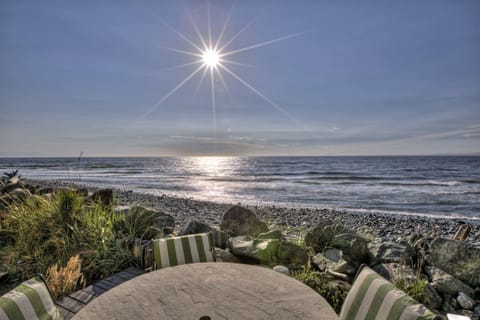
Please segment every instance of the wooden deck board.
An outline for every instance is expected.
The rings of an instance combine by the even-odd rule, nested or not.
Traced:
[[[100,295],[124,282],[132,279],[139,275],[143,274],[145,270],[131,267],[87,287],[77,291],[61,299],[56,302],[58,308],[66,320],[70,319],[86,305]]]

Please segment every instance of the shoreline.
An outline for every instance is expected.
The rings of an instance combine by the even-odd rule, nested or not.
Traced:
[[[396,214],[398,215],[390,215],[378,213],[352,213],[342,210],[326,208],[289,207],[269,205],[248,205],[240,203],[222,203],[211,201],[205,201],[188,198],[165,195],[156,195],[125,190],[111,187],[113,191],[117,206],[139,205],[163,211],[174,216],[177,231],[190,220],[196,220],[215,227],[219,226],[224,213],[232,206],[238,204],[251,210],[271,228],[306,230],[316,225],[322,220],[328,219],[345,227],[355,232],[366,233],[373,239],[381,241],[393,241],[406,238],[414,234],[445,237],[452,238],[460,224],[468,223],[473,227],[465,242],[480,244],[480,224],[457,218],[446,218]],[[70,186],[86,188],[90,191],[101,189],[87,184],[51,180],[23,179],[26,183],[51,188]]]

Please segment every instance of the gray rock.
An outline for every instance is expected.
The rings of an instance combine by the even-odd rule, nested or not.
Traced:
[[[101,203],[102,205],[107,206],[112,205],[114,200],[113,194],[113,190],[111,189],[101,189],[96,191],[89,197],[90,202],[91,201],[97,201]]]
[[[472,320],[478,320],[479,318],[473,311],[469,310],[458,310],[460,311],[456,313],[458,313],[465,316],[470,318]]]
[[[412,268],[406,265],[402,265],[398,263],[382,263],[371,268],[381,275],[386,279],[393,283],[400,281],[405,281],[409,283],[415,283],[416,279],[416,275]]]
[[[476,304],[475,301],[466,294],[462,292],[460,292],[457,297],[456,299],[459,305],[464,309],[470,310],[474,308],[475,304]]]
[[[231,253],[229,249],[225,249],[225,250],[219,248],[215,248],[216,261],[218,262],[222,262],[237,263],[241,262],[241,260]]]
[[[359,265],[368,261],[369,253],[368,246],[368,242],[363,238],[355,235],[347,237],[344,237],[343,241],[339,241],[338,243],[334,243],[333,247],[341,249],[343,253],[345,260],[358,267]]]
[[[478,304],[474,307],[473,311],[476,315],[480,316],[480,304]]]
[[[430,264],[443,270],[461,280],[472,287],[480,287],[480,248],[473,247],[464,242],[452,240],[447,238],[435,238],[430,245],[430,253],[427,258],[427,260]]]
[[[438,293],[433,286],[427,283],[423,288],[423,292],[425,301],[428,307],[432,309],[437,309],[441,307],[442,305],[443,300],[441,296]]]
[[[447,313],[454,313],[456,312],[455,308],[452,307],[447,301],[443,301],[441,308],[441,310]]]
[[[277,251],[281,241],[274,239],[268,239],[256,240],[250,236],[237,236],[229,239],[229,246],[233,254],[237,256],[256,260],[262,263],[267,265],[276,264],[277,258]]]
[[[277,263],[283,264],[292,269],[297,269],[303,267],[307,263],[308,259],[308,255],[306,251],[301,247],[293,243],[286,241],[280,241],[280,244],[278,248],[277,255]]]
[[[273,270],[280,273],[284,274],[288,276],[290,275],[289,269],[287,267],[280,265],[276,265],[278,266],[273,267]]]
[[[212,234],[215,246],[223,249],[227,247],[228,238],[227,234],[224,232],[215,228],[213,228],[206,224],[195,220],[191,220],[179,231],[178,235],[187,235],[192,234],[212,232]]]
[[[268,228],[266,224],[258,219],[253,212],[247,209],[240,206],[235,206],[231,208],[224,214],[221,225],[221,230],[226,232],[232,236],[246,235],[255,236],[261,233],[267,232]]]
[[[8,197],[13,200],[17,200],[24,201],[32,196],[29,190],[20,188],[16,188],[8,193],[7,196]]]
[[[312,262],[321,272],[328,270],[339,272],[338,269],[344,266],[346,262],[343,258],[343,254],[341,250],[335,248],[331,248],[324,251],[324,253],[320,253],[312,257]]]
[[[280,240],[282,237],[282,233],[280,230],[276,229],[268,232],[259,234],[256,238],[257,239],[275,239]]]
[[[379,263],[396,263],[409,264],[415,254],[415,250],[408,242],[404,241],[399,243],[391,242],[372,242],[368,244],[370,259],[371,263],[369,264],[372,265]]]
[[[315,252],[321,252],[325,249],[331,246],[337,234],[342,234],[347,232],[345,228],[338,224],[334,224],[331,220],[323,220],[317,225],[313,228],[309,230],[305,237],[305,244],[308,246],[313,248]]]
[[[460,292],[463,292],[470,296],[474,296],[474,289],[473,289],[458,279],[451,275],[438,268],[430,266],[426,266],[425,271],[431,281],[432,286],[438,291],[444,294],[455,296]]]
[[[25,186],[24,185],[21,181],[11,181],[0,188],[0,194],[6,194],[16,189],[24,189]]]
[[[274,266],[280,264],[284,265],[290,268],[297,268],[303,266],[307,261],[308,257],[306,252],[301,248],[294,244],[276,239],[255,239],[250,236],[238,236],[229,239],[229,246],[233,254],[239,257],[243,257],[249,259],[253,259],[260,262],[265,265]]]

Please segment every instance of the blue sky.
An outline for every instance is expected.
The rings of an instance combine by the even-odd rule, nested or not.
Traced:
[[[88,156],[247,155],[358,155],[480,153],[480,2],[476,1],[252,1],[0,1],[0,156],[77,156],[81,152]],[[229,60],[242,64],[225,64],[229,69],[255,89],[256,93],[220,68],[225,84],[215,76],[215,121],[213,116],[210,80],[208,76],[200,83],[202,70],[161,104],[155,105],[196,69],[195,65],[173,68],[193,61],[198,58],[171,50],[196,51],[194,47],[175,33],[173,28],[200,46],[192,21],[208,39],[208,11],[210,11],[212,39],[217,39],[228,16],[230,20],[224,33],[223,44],[248,25],[224,50],[231,51],[293,34],[297,36],[228,56]]]

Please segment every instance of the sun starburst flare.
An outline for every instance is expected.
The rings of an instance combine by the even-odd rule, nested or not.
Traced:
[[[216,114],[215,77],[218,77],[226,90],[227,88],[226,83],[222,74],[224,72],[240,83],[276,110],[294,122],[298,125],[299,121],[295,119],[292,115],[269,98],[233,71],[228,65],[250,66],[231,60],[230,56],[243,52],[261,47],[301,35],[302,33],[297,33],[254,44],[244,47],[227,51],[226,50],[234,41],[238,37],[249,28],[252,23],[249,23],[228,40],[224,41],[224,35],[230,18],[229,14],[215,42],[213,40],[210,19],[210,10],[207,10],[207,19],[208,30],[206,38],[202,33],[196,24],[191,20],[192,25],[198,38],[199,44],[192,40],[171,26],[165,23],[166,27],[170,29],[189,45],[194,51],[172,48],[165,48],[174,52],[198,58],[191,62],[172,67],[170,68],[182,68],[194,65],[199,65],[194,70],[172,89],[168,92],[145,112],[141,118],[145,118],[152,113],[171,96],[183,86],[203,70],[203,72],[195,93],[197,92],[208,74],[210,75],[210,81],[212,105],[213,125],[214,136],[216,141]]]

